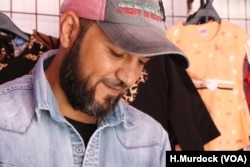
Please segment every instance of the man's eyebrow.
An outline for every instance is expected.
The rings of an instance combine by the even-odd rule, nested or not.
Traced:
[[[147,60],[145,61],[149,61],[152,57],[143,57],[142,58]]]
[[[152,59],[153,56],[144,56],[136,55],[132,53],[127,52],[129,51],[124,50],[115,44],[112,40],[108,39],[107,41],[106,39],[106,42],[109,47],[111,47],[111,50],[113,48],[122,53],[122,54],[125,53],[132,55],[141,57],[141,59],[145,59],[143,60],[148,61],[151,59]]]
[[[124,50],[120,47],[110,40],[106,40],[106,42],[107,46],[111,48],[112,49],[114,49],[119,52],[124,53],[130,53]]]

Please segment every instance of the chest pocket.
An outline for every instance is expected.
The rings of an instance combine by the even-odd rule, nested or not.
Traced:
[[[26,132],[30,125],[31,124],[33,115],[30,113],[17,112],[13,111],[8,111],[4,110],[0,112],[1,116],[0,117],[0,129],[5,130],[16,133],[22,133]],[[2,164],[0,164],[0,167],[2,167]]]
[[[33,115],[34,115],[34,105],[32,102],[33,97],[31,93],[30,92],[32,86],[29,84],[14,84],[7,87],[5,87],[1,89],[0,98],[1,103],[0,110],[0,129],[10,131],[10,132],[23,133],[27,130],[31,123]]]

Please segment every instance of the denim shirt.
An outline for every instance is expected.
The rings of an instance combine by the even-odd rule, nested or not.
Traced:
[[[98,120],[98,128],[91,137],[87,146],[85,146],[82,138],[72,125],[65,119],[59,110],[58,106],[50,86],[45,75],[44,70],[52,57],[52,55],[56,54],[57,50],[51,50],[40,57],[31,75],[26,75],[22,77],[4,84],[0,85],[0,167],[165,167],[166,161],[166,150],[171,150],[167,133],[161,125],[149,116],[126,104],[120,101],[114,110],[107,116]]]

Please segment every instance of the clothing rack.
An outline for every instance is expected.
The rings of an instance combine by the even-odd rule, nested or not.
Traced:
[[[203,6],[205,4],[204,0],[200,0],[200,6]]]
[[[243,28],[250,34],[250,1],[248,0],[222,0],[224,1],[218,0],[213,0],[213,5],[222,20],[228,20]],[[174,24],[181,20],[185,22],[188,16],[198,10],[198,9],[201,5],[206,3],[209,0],[177,0],[179,1],[170,0],[172,1],[166,0],[168,2],[168,6],[166,12],[167,27],[171,27]],[[191,11],[191,13],[188,12]]]
[[[51,34],[49,35],[58,36],[59,32],[58,22],[59,20],[59,6],[63,0],[7,0],[0,0],[0,11],[8,15],[16,24],[20,28],[25,31],[26,30],[35,29],[41,32]],[[250,0],[224,0],[222,1],[218,0],[213,1],[213,5],[216,10],[221,18],[228,20],[244,28],[250,34]],[[166,8],[165,12],[166,18],[166,24],[167,28],[172,26],[177,22],[181,20],[185,21],[188,17],[187,12],[187,0],[162,0]],[[192,11],[196,11],[200,7],[201,3],[204,3],[208,0],[193,0],[192,7]]]

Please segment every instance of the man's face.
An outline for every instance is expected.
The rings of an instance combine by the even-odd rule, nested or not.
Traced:
[[[68,53],[65,57],[60,72],[60,80],[61,86],[73,108],[79,110],[92,116],[101,117],[107,115],[114,107],[123,94],[140,76],[144,65],[149,59],[149,58],[135,56],[128,53],[115,45],[103,32],[95,22],[87,32],[84,37],[78,36],[78,37]]]

